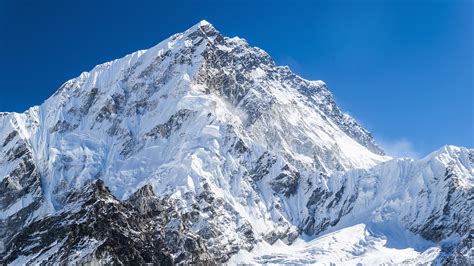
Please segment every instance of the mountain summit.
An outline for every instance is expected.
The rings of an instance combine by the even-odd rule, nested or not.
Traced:
[[[182,33],[174,35],[153,47],[98,66],[63,84],[55,94],[41,105],[22,113],[0,113],[0,263],[15,264],[34,263],[216,263],[220,262],[279,263],[353,262],[382,263],[467,262],[472,248],[469,239],[472,211],[474,149],[447,146],[421,160],[393,159],[385,155],[367,130],[338,108],[331,93],[324,82],[306,80],[292,73],[288,67],[277,66],[267,53],[239,38],[224,37],[208,22],[202,21]],[[277,246],[315,251],[305,256],[295,259],[291,253],[273,253]],[[317,236],[334,235],[329,242]],[[343,240],[349,234],[353,239]]]

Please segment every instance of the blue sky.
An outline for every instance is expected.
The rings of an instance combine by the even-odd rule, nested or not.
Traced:
[[[240,36],[269,53],[279,65],[288,65],[296,73],[308,79],[323,79],[334,94],[339,105],[363,124],[391,154],[421,156],[446,144],[474,147],[474,103],[473,2],[469,0],[449,0],[329,1],[103,1],[48,1],[0,0],[0,111],[22,111],[45,100],[63,83],[98,64],[120,57],[137,50],[150,47],[174,33],[183,31],[203,19],[207,20],[226,36]]]

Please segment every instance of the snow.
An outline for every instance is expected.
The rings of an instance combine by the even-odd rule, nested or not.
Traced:
[[[310,264],[323,265],[339,264],[346,265],[371,265],[394,264],[407,264],[428,263],[434,260],[439,253],[440,248],[435,246],[427,248],[422,251],[417,251],[409,247],[398,248],[387,245],[388,241],[386,236],[372,233],[368,227],[364,224],[357,224],[334,232],[329,233],[315,239],[309,240],[298,239],[290,245],[278,241],[272,245],[265,242],[260,243],[251,251],[242,250],[231,258],[228,263],[232,265],[239,264],[281,264],[306,265]]]
[[[273,263],[331,263],[368,264],[428,261],[439,253],[437,247],[408,232],[422,227],[433,213],[441,213],[451,184],[445,178],[446,169],[452,169],[457,190],[472,191],[474,180],[471,150],[462,147],[446,146],[418,161],[411,159],[396,159],[376,153],[370,135],[349,116],[340,112],[324,82],[305,80],[289,72],[288,68],[275,66],[262,49],[249,47],[245,40],[238,38],[220,38],[208,22],[202,21],[183,33],[174,35],[153,47],[98,66],[65,83],[58,92],[39,107],[34,107],[23,114],[0,114],[0,144],[13,129],[19,131],[19,139],[27,144],[41,178],[42,208],[34,212],[34,217],[62,211],[62,195],[67,191],[80,189],[91,180],[101,178],[119,200],[124,200],[146,184],[151,184],[158,197],[170,197],[185,210],[195,203],[188,195],[197,196],[204,191],[209,191],[225,205],[215,219],[226,219],[222,242],[240,242],[236,230],[244,223],[250,224],[258,245],[250,252],[242,250],[230,262]],[[310,217],[335,224],[322,229],[324,234],[315,239],[313,234],[288,245],[288,234],[301,231]],[[289,195],[277,192],[271,185],[282,173],[297,172],[295,191]],[[34,201],[29,194],[0,210],[0,219],[6,219]],[[10,162],[0,157],[0,176],[2,180],[18,167],[18,161]],[[310,204],[311,195],[318,189],[327,192],[327,199]],[[454,212],[464,210],[467,200],[462,192],[453,206]],[[279,239],[273,246],[264,241],[271,234],[278,235]],[[266,153],[271,164],[262,166],[257,163]],[[2,156],[13,147],[13,143],[0,150]],[[63,130],[54,128],[59,123],[69,125]],[[148,134],[157,127],[163,130],[152,136]],[[262,176],[251,176],[263,167]],[[248,61],[250,58],[266,59],[259,61]],[[186,109],[184,116],[175,115]],[[196,32],[204,34],[193,39]],[[204,57],[207,52],[216,57]],[[218,56],[229,56],[227,61]]]
[[[34,202],[33,197],[31,194],[27,194],[26,196],[19,199],[16,202],[9,206],[5,209],[0,210],[0,219],[5,219],[8,217],[13,215],[22,209],[28,206],[32,203]]]
[[[253,70],[252,71],[250,74],[252,77],[256,79],[263,78],[266,76],[266,72],[260,68],[258,67]]]
[[[45,253],[39,254],[27,257],[28,256],[20,256],[14,261],[9,265],[18,265],[35,264],[39,264],[47,262],[49,257],[59,251],[63,244],[65,243],[66,239],[61,240],[63,241],[53,243],[48,247],[47,248]]]

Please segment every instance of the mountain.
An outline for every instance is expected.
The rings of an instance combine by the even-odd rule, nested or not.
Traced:
[[[0,113],[0,263],[12,264],[39,263],[151,263],[170,264],[240,262],[276,262],[303,263],[364,261],[369,253],[378,258],[377,263],[394,262],[395,256],[405,262],[468,263],[472,256],[472,218],[474,149],[447,146],[421,160],[395,159],[385,155],[367,130],[338,108],[331,93],[324,82],[306,80],[294,74],[286,67],[277,66],[266,52],[250,45],[243,39],[223,37],[209,22],[202,21],[184,32],[174,35],[153,47],[98,66],[63,84],[51,98],[23,113]],[[298,258],[290,253],[274,253],[278,245],[285,251],[303,249],[312,254]],[[322,256],[334,252],[332,257]]]

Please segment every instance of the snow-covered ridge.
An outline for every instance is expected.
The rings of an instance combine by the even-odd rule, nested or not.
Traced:
[[[65,217],[100,226],[112,217],[109,208],[116,209],[122,218],[134,214],[138,219],[120,218],[124,222],[140,227],[142,231],[132,233],[140,237],[152,235],[153,246],[161,245],[174,262],[225,262],[240,250],[251,250],[256,244],[281,242],[289,244],[302,237],[310,239],[325,233],[353,228],[361,224],[392,241],[417,249],[408,259],[440,244],[436,259],[462,260],[466,254],[469,226],[472,216],[473,150],[447,146],[419,161],[390,158],[376,145],[370,133],[337,107],[332,95],[323,81],[308,81],[294,74],[286,67],[277,66],[265,51],[251,46],[243,39],[223,37],[209,22],[202,21],[184,32],[172,36],[153,47],[98,66],[63,84],[59,90],[41,105],[22,114],[0,113],[0,219],[0,255],[5,261],[40,262],[50,257],[56,260],[90,262],[103,259],[116,263],[122,257],[112,252],[106,259],[104,249],[110,249],[106,234],[91,240],[92,231],[77,235],[68,234],[68,223],[56,223]],[[40,235],[59,230],[63,233],[57,237],[55,252],[30,247],[24,236],[28,232],[41,229]],[[136,248],[137,255],[124,257],[138,263],[169,259],[165,255]],[[394,227],[405,235],[416,234],[424,241],[402,241],[391,236]],[[89,256],[78,258],[70,252],[81,249],[90,242]],[[123,224],[112,235],[131,236]],[[103,192],[94,195],[82,190],[90,186]],[[101,206],[106,209],[83,210],[84,206]],[[78,195],[91,201],[70,202]],[[155,229],[142,224],[151,220]],[[97,179],[104,183],[93,187]],[[100,214],[101,220],[89,219]]]

